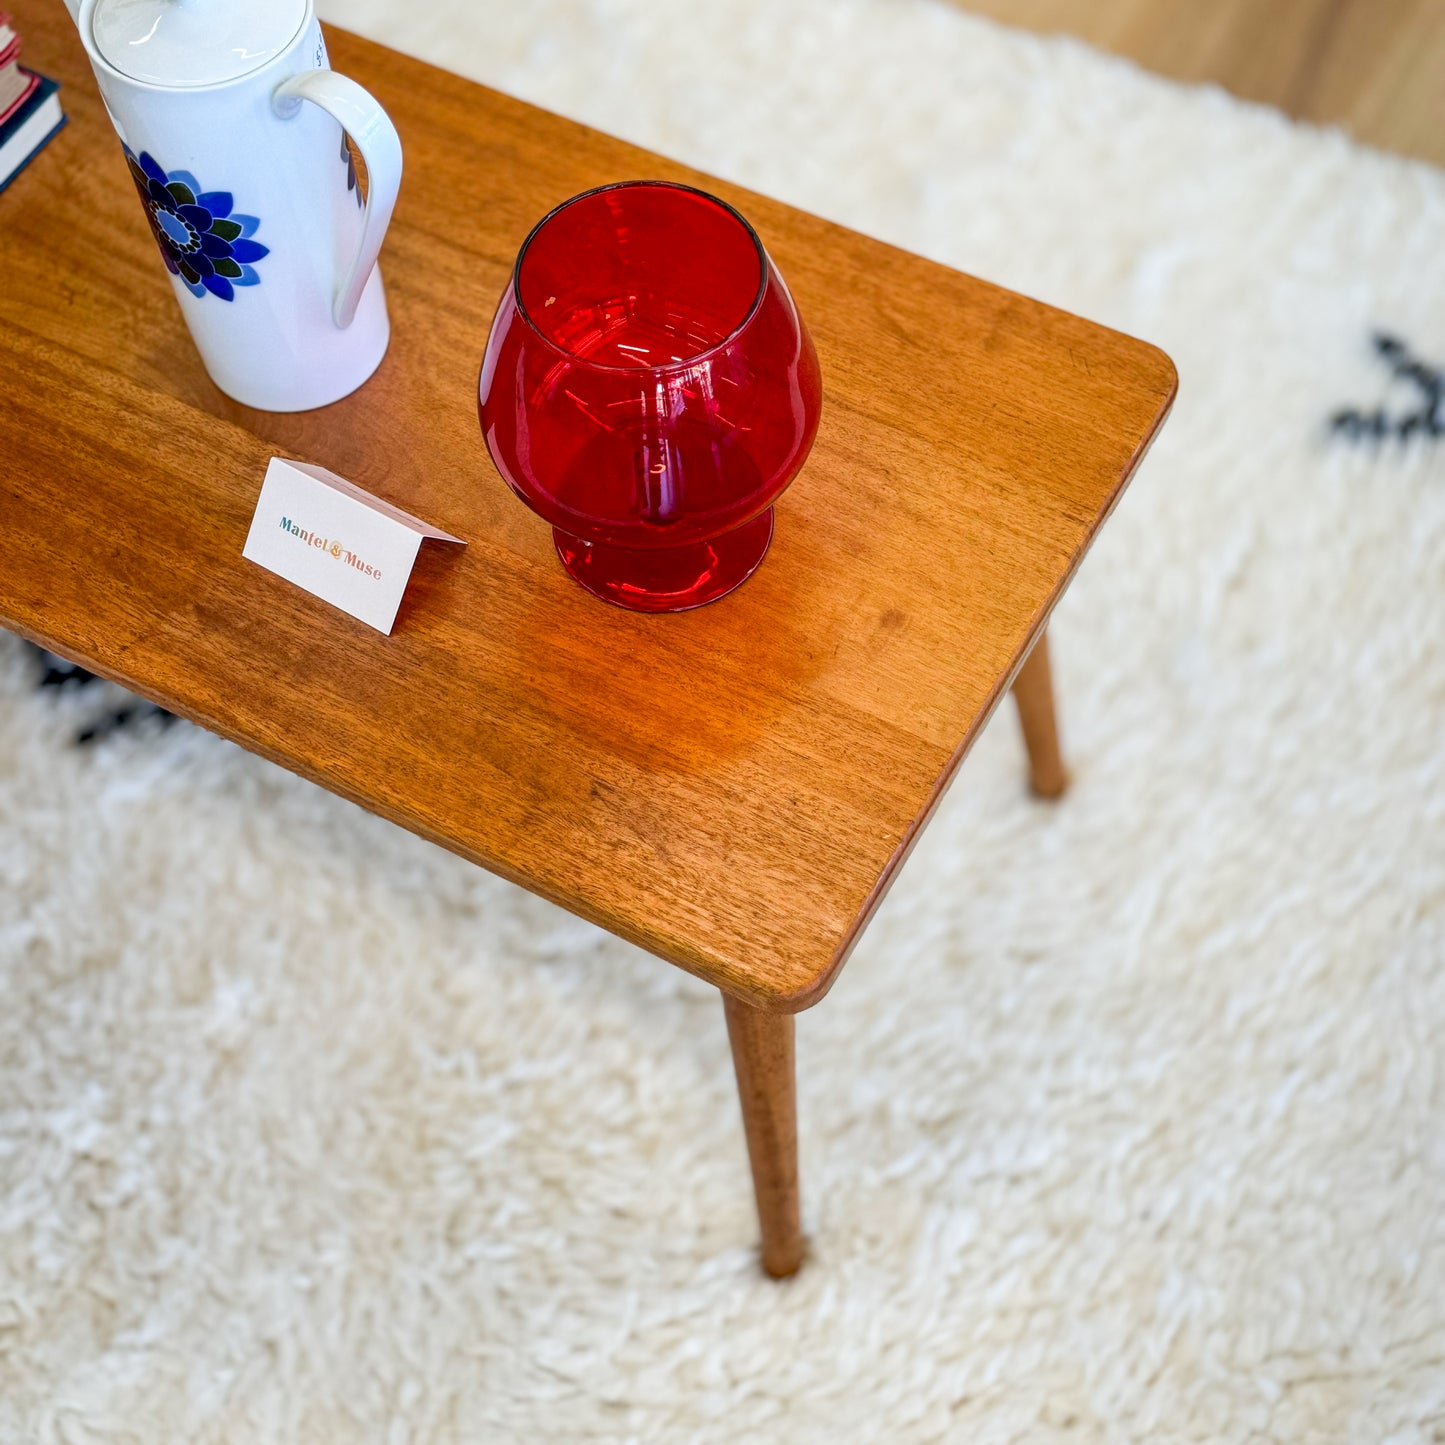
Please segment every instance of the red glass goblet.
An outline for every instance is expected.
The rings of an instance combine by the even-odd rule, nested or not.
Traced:
[[[816,433],[822,405],[818,358],[790,295],[753,229],[734,208],[699,190],[664,182],[628,182],[586,192],[549,213],[527,237],[493,324],[480,374],[479,413],[487,446],[505,481],[550,525],[564,568],[588,591],[620,606],[646,612],[680,611],[714,601],[742,583],[762,562],[773,532],[772,505],[803,464]]]

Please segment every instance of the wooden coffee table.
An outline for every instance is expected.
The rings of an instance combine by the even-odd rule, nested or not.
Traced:
[[[383,262],[395,330],[388,360],[361,393],[321,412],[282,417],[245,410],[212,387],[194,354],[78,41],[55,0],[17,0],[29,63],[61,80],[72,123],[0,201],[0,371],[5,467],[0,479],[0,623],[511,880],[717,985],[727,1008],[769,1272],[787,1275],[801,1260],[794,1116],[793,1013],[822,999],[975,737],[1012,684],[1039,792],[1062,790],[1043,632],[1049,614],[1166,415],[1177,385],[1173,364],[1153,347],[695,172],[352,36],[330,31],[333,64],[371,88],[397,121],[408,170]],[[558,200],[602,182],[651,175],[699,184],[736,204],[755,224],[791,286],[821,355],[827,399],[813,458],[778,506],[774,548],[758,575],[721,604],[679,616],[635,616],[593,600],[561,572],[548,530],[500,482],[481,443],[475,409],[477,367],[492,314],[527,229]],[[240,556],[268,457],[319,462],[469,541],[466,549],[426,549],[392,637],[382,637]]]

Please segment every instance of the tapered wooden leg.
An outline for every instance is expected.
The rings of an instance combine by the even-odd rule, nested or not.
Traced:
[[[763,1012],[724,993],[723,997],[762,1234],[762,1262],[768,1274],[779,1278],[794,1274],[802,1260],[804,1245],[800,1224],[797,1149],[795,1071],[795,1022],[793,1016]]]
[[[1040,797],[1055,798],[1064,793],[1068,780],[1060,750],[1051,676],[1047,633],[1043,632],[1037,639],[1031,653],[1015,677],[1013,688],[1028,756],[1031,789]]]

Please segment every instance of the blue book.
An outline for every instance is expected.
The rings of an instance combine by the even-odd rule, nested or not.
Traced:
[[[40,76],[40,84],[18,109],[0,128],[0,192],[4,191],[19,173],[65,124],[66,118],[61,108],[58,94],[59,86],[55,81]]]

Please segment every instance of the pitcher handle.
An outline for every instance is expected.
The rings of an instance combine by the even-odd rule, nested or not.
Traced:
[[[276,114],[286,119],[298,113],[302,100],[310,101],[335,118],[356,143],[366,164],[369,185],[361,240],[357,258],[334,296],[333,317],[338,329],[349,327],[377,259],[397,199],[402,173],[402,148],[395,126],[376,100],[357,83],[333,71],[323,69],[300,72],[278,86],[272,99]]]

